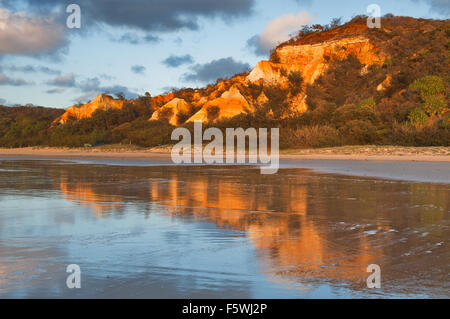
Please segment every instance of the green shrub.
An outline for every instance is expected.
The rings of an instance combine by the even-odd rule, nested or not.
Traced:
[[[426,76],[421,78],[417,79],[410,85],[410,89],[418,91],[420,95],[423,102],[425,112],[430,116],[435,115],[442,115],[447,107],[447,102],[445,98],[445,92],[446,90],[444,82],[441,77],[435,76]]]
[[[429,118],[425,112],[422,108],[414,108],[410,113],[408,117],[410,123],[414,125],[425,125],[427,122]]]
[[[444,97],[442,96],[426,96],[424,100],[424,108],[427,113],[431,115],[438,115],[443,114],[447,107],[447,103]]]
[[[428,97],[439,94],[443,94],[445,91],[445,86],[443,81],[441,77],[435,76],[426,76],[415,80],[410,86],[411,90],[412,89],[418,90],[421,96],[424,100]]]
[[[375,100],[371,97],[371,98],[364,99],[359,105],[360,108],[369,110],[370,111],[374,111],[375,109],[376,104]]]

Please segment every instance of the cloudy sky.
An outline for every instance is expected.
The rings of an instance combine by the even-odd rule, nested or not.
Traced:
[[[392,13],[396,15],[443,19],[450,19],[450,0],[372,0],[368,1],[354,0],[339,1],[331,0],[98,0],[0,0],[0,104],[10,105],[31,103],[50,107],[67,107],[79,101],[84,102],[103,92],[117,93],[122,91],[129,99],[148,91],[153,95],[160,94],[174,87],[201,87],[221,77],[227,77],[253,67],[259,60],[266,59],[271,48],[305,24],[317,23],[326,24],[333,18],[341,16],[345,22],[357,14],[366,14],[368,4],[377,3],[381,8],[381,14]],[[66,22],[68,16],[67,5],[77,3],[81,9],[81,29],[68,29]]]

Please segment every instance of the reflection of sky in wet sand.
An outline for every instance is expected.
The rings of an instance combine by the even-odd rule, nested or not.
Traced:
[[[449,234],[448,185],[397,182],[326,174],[316,174],[300,169],[282,169],[278,175],[261,176],[258,169],[239,167],[138,167],[64,164],[60,166],[50,162],[2,162],[0,180],[0,295],[12,296],[45,294],[50,296],[207,297],[355,297],[387,295],[448,296]],[[69,263],[79,263],[83,270],[85,286],[81,291],[73,292],[64,288],[65,266]],[[382,268],[383,289],[377,292],[365,290],[366,266],[377,262]]]

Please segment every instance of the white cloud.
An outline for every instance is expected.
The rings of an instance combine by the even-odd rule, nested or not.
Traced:
[[[44,53],[52,53],[66,44],[64,33],[64,26],[56,21],[55,17],[50,16],[46,18],[37,16],[29,16],[24,12],[19,12],[13,13],[6,9],[0,9],[0,55],[5,54],[38,55]]]
[[[287,14],[276,18],[268,22],[265,30],[259,35],[255,36],[248,41],[248,45],[253,48],[258,55],[263,55],[268,53],[280,43],[287,41],[290,37],[290,34],[301,29],[301,27],[312,23],[313,17],[306,11],[301,11],[297,14]]]

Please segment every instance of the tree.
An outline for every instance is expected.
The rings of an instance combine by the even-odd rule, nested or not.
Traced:
[[[116,97],[121,100],[124,100],[125,98],[125,96],[123,92],[117,92],[119,93],[115,93]]]
[[[340,18],[333,18],[330,23],[330,27],[333,28],[340,26],[342,23],[342,17],[338,17]]]

